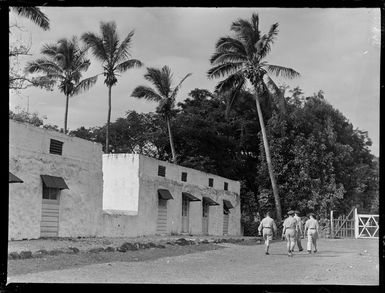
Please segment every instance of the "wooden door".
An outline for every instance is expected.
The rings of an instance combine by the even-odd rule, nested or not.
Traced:
[[[59,194],[60,190],[56,189],[48,188],[43,189],[42,208],[42,215],[41,220],[40,237],[58,237],[59,225],[59,217],[60,207]]]
[[[209,204],[203,202],[202,213],[202,231],[203,235],[208,235],[208,231],[209,217]]]
[[[182,199],[182,233],[188,233],[189,231],[189,207],[190,201],[184,197]]]
[[[228,233],[229,217],[229,212],[225,210],[224,209],[223,218],[223,235],[227,235]]]
[[[156,232],[160,234],[161,234],[167,233],[167,200],[165,200],[159,199],[158,204],[158,208],[157,227]]]

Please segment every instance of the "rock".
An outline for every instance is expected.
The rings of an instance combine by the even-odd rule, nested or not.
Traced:
[[[137,243],[135,244],[127,242],[126,242],[122,244],[117,250],[122,252],[138,250],[139,249],[139,245]]]
[[[112,243],[112,242],[108,240],[104,240],[103,239],[102,244],[107,245],[113,244]]]
[[[104,252],[104,248],[102,247],[96,247],[98,248],[93,248],[88,250],[89,253],[97,253]]]
[[[158,245],[153,242],[149,242],[146,244],[150,247],[148,248],[155,247]]]
[[[41,250],[37,250],[39,251],[34,252],[32,256],[37,258],[42,257],[48,254],[48,251],[43,249]]]
[[[161,244],[156,244],[156,246],[154,247],[159,248],[166,248],[166,246]]]
[[[75,247],[68,247],[68,249],[72,250],[74,254],[75,252],[75,254],[78,253],[79,253],[79,249]]]
[[[111,252],[115,251],[115,248],[110,246],[106,247],[108,248],[105,248],[106,253],[107,252]]]
[[[20,257],[19,253],[15,252],[11,252],[10,254],[9,252],[8,259],[20,259]]]
[[[204,239],[200,242],[206,244],[210,242],[206,239]]]
[[[61,249],[55,249],[47,252],[49,253],[47,254],[52,255],[56,255],[64,253]]]
[[[21,259],[23,259],[32,258],[32,252],[30,251],[21,251],[19,255]]]
[[[169,241],[167,242],[166,243],[166,244],[171,245],[173,245],[171,246],[175,245],[175,243]]]

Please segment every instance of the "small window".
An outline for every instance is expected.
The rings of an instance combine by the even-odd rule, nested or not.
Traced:
[[[186,172],[182,172],[181,176],[181,180],[185,182],[187,181],[187,173]]]
[[[214,179],[213,178],[209,178],[209,186],[212,187],[213,187],[213,186]]]
[[[227,192],[228,188],[228,183],[226,182],[224,182],[224,190],[226,190]]]
[[[166,172],[166,167],[164,166],[158,166],[158,176],[166,177],[165,176]]]
[[[49,152],[52,154],[62,155],[62,152],[63,142],[57,140],[51,139],[50,140],[50,148]]]
[[[223,208],[223,214],[228,215],[230,213],[229,209],[225,206]]]
[[[57,200],[58,199],[58,195],[60,191],[60,189],[54,188],[49,188],[44,185],[46,184],[43,184],[43,199]]]

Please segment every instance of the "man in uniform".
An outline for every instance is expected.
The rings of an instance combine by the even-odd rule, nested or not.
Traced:
[[[273,238],[273,234],[276,233],[277,229],[276,225],[274,221],[270,216],[270,212],[267,212],[265,217],[260,223],[259,228],[258,226],[259,235],[261,235],[261,230],[262,232],[263,238],[265,242],[265,254],[269,256],[269,248],[270,242]]]
[[[298,225],[296,231],[296,237],[295,242],[297,245],[300,253],[303,249],[301,243],[301,238],[303,234],[303,228],[301,218],[299,216],[299,211],[295,210],[297,211],[294,211],[294,217],[297,221]]]
[[[295,238],[296,230],[298,225],[297,220],[293,217],[294,213],[294,211],[289,211],[288,214],[288,218],[286,218],[283,224],[283,231],[282,235],[286,235],[285,236],[287,243],[288,256],[292,257],[293,255],[292,253],[294,248],[295,242]]]
[[[306,221],[305,226],[304,232],[305,236],[307,231],[307,234],[308,239],[307,244],[307,250],[310,255],[312,248],[313,245],[314,249],[314,253],[318,252],[317,251],[316,241],[318,237],[319,232],[319,228],[318,221],[314,218],[314,214],[312,213],[309,214],[309,219]]]

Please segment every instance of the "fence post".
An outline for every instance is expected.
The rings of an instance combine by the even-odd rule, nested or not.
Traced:
[[[331,209],[330,214],[330,234],[331,236],[329,237],[334,238],[334,225],[333,216],[333,212]]]
[[[355,208],[354,213],[354,225],[355,231],[354,229],[355,233],[353,234],[355,234],[355,238],[357,239],[359,234],[358,219],[357,208]]]

